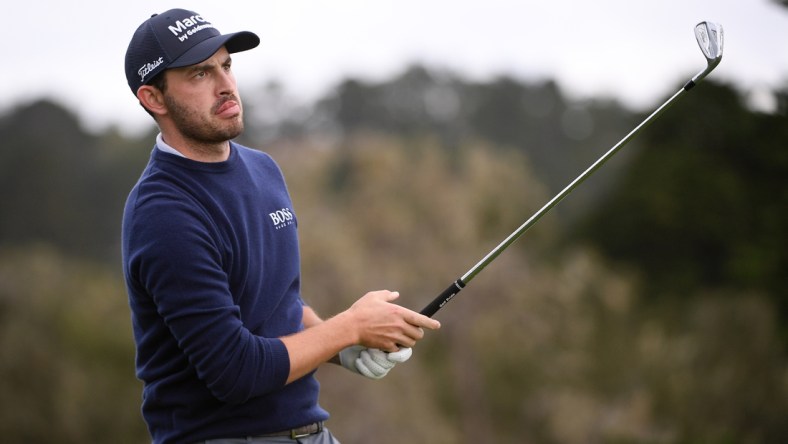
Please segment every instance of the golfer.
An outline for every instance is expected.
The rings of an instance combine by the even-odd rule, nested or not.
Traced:
[[[260,38],[248,31],[222,35],[210,22],[195,12],[175,8],[145,20],[132,37],[125,58],[126,77],[132,92],[160,129],[148,164],[126,201],[122,230],[122,255],[136,347],[136,373],[143,383],[142,413],[154,443],[235,442],[274,443],[338,443],[323,424],[330,416],[318,403],[319,386],[313,373],[324,362],[334,362],[370,378],[381,378],[398,362],[407,360],[426,329],[439,329],[439,322],[393,303],[399,294],[385,290],[369,292],[344,311],[324,321],[303,300],[300,291],[300,264],[296,215],[280,169],[269,156],[231,141],[243,132],[243,108],[232,69],[232,54],[257,47]]]

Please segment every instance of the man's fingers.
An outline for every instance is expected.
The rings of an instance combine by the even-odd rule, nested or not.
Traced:
[[[431,330],[435,330],[439,329],[441,325],[439,321],[420,314],[415,312],[411,312],[413,313],[405,319],[408,323],[414,326],[422,328],[426,328]]]
[[[405,362],[411,357],[412,353],[412,348],[406,347],[401,347],[398,351],[389,353],[387,355],[387,359],[392,362],[401,363]]]
[[[364,364],[360,358],[356,361],[356,366],[359,371],[359,373],[368,378],[373,379],[380,379],[385,376],[387,372],[380,373],[376,373],[371,370]]]
[[[391,302],[395,300],[400,296],[399,292],[395,291],[381,290],[380,291],[376,291],[371,293],[378,295],[386,302]]]
[[[397,364],[407,361],[412,356],[412,349],[407,347],[403,347],[396,351],[388,353],[381,350],[372,348],[362,350],[355,362],[358,372],[367,377],[373,379],[380,379],[387,375],[390,370]]]
[[[385,352],[377,349],[366,349],[361,352],[359,357],[356,361],[356,367],[358,368],[359,372],[368,377],[375,379],[379,379],[386,375],[391,368],[393,368],[396,363],[389,360]]]
[[[368,349],[366,353],[369,358],[376,365],[386,370],[393,368],[396,363],[388,359],[387,353],[381,350],[377,349]]]
[[[401,295],[396,291],[381,290],[368,293],[351,307],[356,315],[360,331],[359,343],[367,347],[377,348],[387,352],[396,352],[402,347],[412,347],[423,338],[425,329],[437,329],[441,327],[438,321],[401,306],[393,302]]]

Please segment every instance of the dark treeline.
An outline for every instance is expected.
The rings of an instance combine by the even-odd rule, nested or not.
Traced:
[[[85,132],[72,112],[49,100],[41,100],[19,106],[0,118],[0,183],[6,191],[0,205],[0,246],[18,246],[33,243],[51,244],[71,255],[105,261],[117,259],[119,254],[118,224],[125,195],[138,176],[152,144],[149,140],[127,140],[113,130],[98,135]]]
[[[359,382],[325,370],[325,402],[347,442],[362,442],[367,430],[395,439],[381,442],[603,442],[776,442],[786,434],[788,298],[785,293],[788,243],[788,91],[776,91],[778,109],[770,114],[749,109],[737,87],[706,79],[561,204],[443,312],[444,326],[388,384],[360,383],[377,399],[401,399],[383,412],[356,396],[352,405],[342,402]],[[452,73],[414,66],[394,78],[377,83],[348,78],[315,104],[296,104],[281,84],[243,91],[247,120],[242,143],[271,153],[280,162],[289,181],[302,239],[305,293],[331,295],[314,305],[329,314],[344,307],[360,292],[375,287],[397,288],[414,297],[402,303],[418,307],[470,266],[643,119],[650,110],[631,111],[612,99],[572,100],[553,81],[527,82],[508,77],[472,83]],[[119,226],[125,197],[148,159],[156,128],[132,138],[113,128],[95,134],[84,131],[73,111],[44,98],[8,109],[0,120],[0,254],[0,433],[14,442],[47,442],[53,430],[66,442],[144,442],[125,295],[120,275]]]
[[[693,290],[711,285],[763,290],[779,300],[783,319],[788,319],[788,300],[780,292],[788,283],[786,252],[788,218],[785,174],[788,169],[788,157],[783,147],[788,141],[788,92],[777,92],[778,110],[774,115],[750,111],[735,87],[707,82],[654,124],[571,197],[573,204],[555,209],[566,217],[557,220],[567,238],[596,245],[609,257],[627,262],[648,275],[653,293]],[[555,194],[644,118],[611,100],[569,101],[554,82],[528,84],[505,76],[487,83],[469,83],[451,74],[414,66],[390,81],[375,84],[346,79],[332,94],[305,110],[287,106],[282,89],[269,87],[247,98],[252,116],[261,111],[279,113],[258,126],[252,119],[243,142],[262,149],[276,137],[324,137],[370,131],[410,138],[427,134],[436,135],[448,153],[470,140],[489,141],[494,149],[523,151],[533,173]],[[18,106],[0,119],[0,185],[8,191],[1,205],[0,244],[52,243],[70,254],[110,261],[118,256],[118,223],[125,195],[146,161],[154,132],[130,141],[112,130],[97,135],[83,132],[74,114],[55,103],[44,100]]]
[[[786,95],[782,94],[778,114],[764,114],[747,110],[734,89],[718,85],[704,85],[695,96],[667,114],[643,136],[643,149],[630,163],[624,176],[589,217],[582,235],[604,251],[606,255],[635,264],[646,273],[654,286],[652,294],[667,293],[682,294],[699,288],[724,287],[762,291],[775,297],[781,307],[782,321],[788,321],[788,272],[788,160],[788,120]]]

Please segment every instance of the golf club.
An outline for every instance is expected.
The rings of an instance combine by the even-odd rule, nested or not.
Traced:
[[[571,192],[589,176],[598,169],[622,147],[632,139],[644,128],[663,113],[679,97],[692,88],[712,71],[721,62],[723,47],[723,30],[720,24],[704,21],[697,24],[694,30],[697,42],[707,61],[707,66],[690,80],[677,92],[665,102],[643,121],[546,204],[468,271],[454,282],[422,310],[421,314],[431,317],[455,296],[480,272],[529,229],[546,213]]]

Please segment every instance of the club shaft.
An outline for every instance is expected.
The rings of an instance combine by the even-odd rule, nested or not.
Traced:
[[[537,222],[542,217],[612,157],[641,131],[666,110],[686,89],[682,88],[656,110],[621,140],[548,202],[516,230],[460,278],[466,284],[471,280],[482,270]]]
[[[723,30],[721,26],[713,22],[704,21],[697,24],[695,28],[696,39],[703,52],[707,62],[706,68],[697,74],[679,90],[622,139],[582,173],[517,229],[462,276],[456,280],[422,310],[421,313],[427,316],[432,316],[462,290],[472,279],[529,229],[545,214],[563,199],[613,156],[621,148],[625,145],[666,110],[685,92],[691,89],[711,72],[721,62],[723,46]]]
[[[690,81],[672,96],[608,151],[590,166],[518,228],[513,232],[460,278],[456,280],[422,310],[421,314],[431,317],[458,293],[479,273],[505,250],[518,239],[551,209],[556,205],[605,163],[640,132],[671,106],[678,97],[694,86],[694,82]]]

